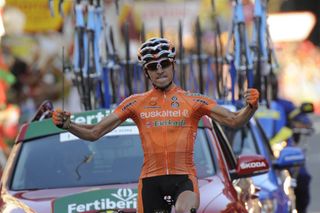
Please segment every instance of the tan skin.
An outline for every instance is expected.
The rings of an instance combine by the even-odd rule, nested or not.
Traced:
[[[115,113],[111,113],[109,116],[105,117],[102,121],[97,124],[93,125],[87,125],[71,123],[68,131],[82,139],[90,141],[95,141],[121,124],[121,120],[119,118]],[[225,108],[221,106],[216,105],[212,110],[210,116],[214,120],[223,125],[228,126],[232,128],[236,128],[242,126],[249,121],[249,120],[253,115],[257,108],[258,107],[251,107],[248,105],[240,110],[236,112],[232,112]],[[145,74],[151,81],[153,85],[159,88],[162,88],[169,84],[173,79],[174,71],[174,65],[164,69],[160,68],[154,71],[145,70]],[[178,196],[175,207],[175,212],[179,213],[190,212],[190,208],[198,208],[200,201],[198,196],[194,192],[190,191],[184,191]],[[252,96],[250,91],[253,89],[248,89],[244,95],[246,103],[251,104],[257,98]],[[56,123],[62,124],[62,113],[60,113],[58,117],[58,121]],[[165,91],[169,90],[176,85],[173,82],[170,86],[165,89]],[[70,113],[67,114],[70,116]]]

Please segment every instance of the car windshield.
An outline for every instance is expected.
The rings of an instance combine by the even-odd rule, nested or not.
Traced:
[[[23,190],[38,189],[57,188],[100,185],[129,183],[138,181],[143,160],[143,154],[141,146],[139,134],[136,126],[123,126],[116,129],[118,133],[112,134],[108,134],[94,143],[82,141],[69,133],[63,133],[49,136],[24,142],[15,168],[11,185],[11,190]],[[194,156],[199,178],[212,176],[215,172],[213,157],[210,152],[204,129],[199,128],[195,144],[195,152]]]
[[[259,152],[255,142],[253,134],[250,130],[248,126],[245,127],[237,129],[234,129],[225,127],[224,130],[226,136],[231,144],[233,150],[236,155],[247,154],[259,154]]]

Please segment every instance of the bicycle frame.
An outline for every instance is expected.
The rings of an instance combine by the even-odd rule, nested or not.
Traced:
[[[219,17],[216,15],[214,15],[214,21],[213,25],[214,29],[214,54],[213,52],[214,59],[215,85],[217,97],[220,99],[226,99],[227,95],[228,95],[228,91],[226,79],[224,79],[223,72],[223,47],[221,37],[221,30],[220,26]],[[215,4],[214,0],[211,0],[212,10],[213,10],[213,14],[216,14]]]
[[[86,111],[102,107],[106,107],[105,96],[105,92],[106,88],[103,83],[102,74],[100,47],[101,36],[104,29],[103,22],[103,11],[101,3],[101,0],[95,0],[85,1],[77,0],[74,7],[75,17],[74,51],[73,58],[74,81],[80,95],[82,103]],[[106,94],[109,95],[108,89]]]
[[[266,0],[255,0],[254,9],[254,19],[252,39],[252,55],[254,66],[255,76],[254,83],[254,87],[258,89],[261,94],[260,101],[264,101],[269,107],[269,99],[268,88],[270,83],[269,81],[269,77],[271,73],[273,68],[278,67],[278,63],[275,54],[272,42],[269,33],[267,22],[267,4]]]
[[[252,55],[254,63],[255,73],[254,85],[258,90],[261,94],[260,100],[266,100],[267,96],[266,91],[266,87],[267,83],[265,82],[266,78],[265,77],[268,71],[266,66],[268,57],[267,36],[266,29],[267,31],[266,14],[266,3],[261,0],[255,0],[254,9],[254,20],[252,40]]]
[[[104,67],[105,97],[112,100],[110,100],[112,104],[117,103],[117,97],[119,97],[117,93],[119,90],[116,85],[118,81],[116,80],[120,74],[120,64],[119,57],[116,51],[114,40],[113,31],[112,27],[111,26],[106,28],[110,30],[105,30],[105,35],[107,58],[106,66]],[[111,88],[112,93],[112,97],[110,99],[109,92],[107,95],[107,91],[109,91],[109,83]],[[109,36],[108,34],[109,31]]]
[[[125,46],[126,52],[125,57],[125,81],[127,85],[127,89],[128,91],[126,95],[131,95],[133,94],[132,83],[132,65],[130,55],[130,44],[129,29],[129,25],[127,21],[125,24]]]
[[[88,60],[86,56],[85,50],[86,50],[88,46],[87,41],[87,36],[85,22],[83,13],[84,11],[84,5],[81,4],[81,0],[77,0],[74,9],[76,22],[75,23],[74,47],[73,64],[73,70],[75,75],[74,79],[82,102],[84,106],[85,110],[89,110],[91,108],[90,106],[87,88],[85,85],[85,81],[88,77],[88,72],[87,68]]]
[[[196,56],[190,55],[188,59],[188,64],[190,69],[189,72],[189,82],[188,85],[190,86],[185,89],[196,91],[198,92],[199,91],[199,87],[197,79],[195,75],[194,62],[194,61],[196,58]]]
[[[252,74],[253,63],[249,48],[247,35],[244,15],[243,10],[242,0],[235,0],[233,7],[233,14],[231,28],[229,34],[227,46],[226,51],[227,49],[226,58],[229,64],[234,63],[234,67],[236,71],[236,81],[232,82],[237,82],[239,90],[239,99],[243,98],[245,83],[246,81],[248,88],[252,87],[252,83],[253,73]],[[236,100],[235,99],[235,86],[232,86],[232,101]],[[234,42],[233,53],[229,52],[232,40]],[[230,69],[234,68],[230,65]],[[232,73],[232,70],[229,71]]]
[[[88,72],[89,70],[88,86],[90,93],[90,100],[91,106],[95,109],[99,107],[105,107],[104,93],[103,88],[102,73],[100,51],[99,44],[101,39],[101,35],[103,28],[102,9],[100,0],[97,0],[95,5],[93,1],[94,0],[90,0],[88,7],[87,23],[88,45],[87,53],[88,61]]]

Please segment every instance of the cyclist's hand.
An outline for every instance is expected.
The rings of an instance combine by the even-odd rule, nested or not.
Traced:
[[[58,108],[57,109],[53,111],[52,116],[52,120],[54,124],[58,127],[63,129],[67,129],[70,128],[71,122],[70,118],[71,114],[70,112],[62,111],[62,109]]]
[[[258,90],[253,88],[250,88],[246,90],[244,96],[245,100],[248,105],[250,105],[251,108],[257,108],[258,106],[259,98],[260,94]]]

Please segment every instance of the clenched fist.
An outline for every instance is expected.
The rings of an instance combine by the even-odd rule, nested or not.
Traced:
[[[253,88],[250,88],[246,90],[244,94],[245,101],[249,106],[253,108],[257,108],[258,106],[259,98],[260,94],[258,90]]]
[[[52,114],[52,120],[54,124],[58,127],[63,129],[67,129],[70,128],[71,122],[70,118],[71,114],[70,112],[62,111],[63,110],[59,108],[55,110],[54,110]]]

